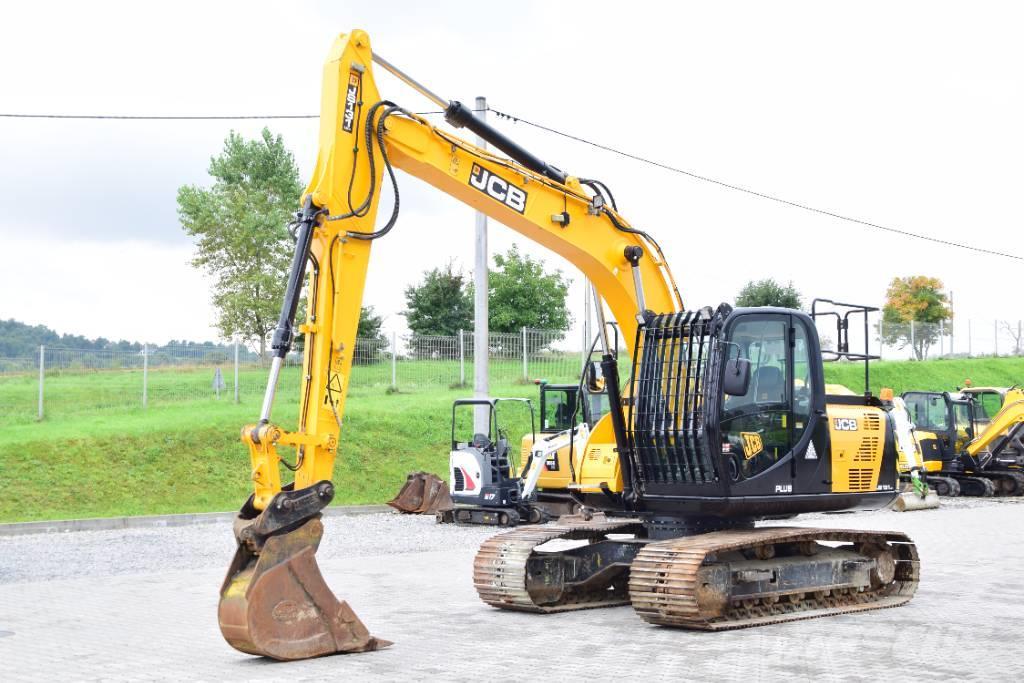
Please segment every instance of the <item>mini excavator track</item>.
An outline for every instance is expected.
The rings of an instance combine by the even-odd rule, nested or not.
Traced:
[[[768,527],[749,530],[730,530],[649,543],[639,552],[630,569],[629,593],[634,608],[644,620],[656,624],[711,631],[726,630],[902,605],[911,599],[919,581],[919,560],[915,545],[903,533],[797,528]],[[821,542],[852,544],[834,548]]]

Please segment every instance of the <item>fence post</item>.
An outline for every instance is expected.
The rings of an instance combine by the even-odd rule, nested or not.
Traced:
[[[912,350],[915,355],[915,359],[917,358],[917,354],[915,340],[915,329],[914,320],[910,320],[910,339]]]
[[[522,352],[523,374],[523,380],[528,382],[528,360],[527,337],[527,329],[524,325],[522,328]]]
[[[458,329],[458,339],[460,363],[460,385],[465,385],[466,382],[465,377],[465,355],[463,329]]]
[[[237,405],[239,402],[239,344],[237,339],[234,344],[234,401]]]
[[[392,350],[392,380],[391,384],[392,388],[397,389],[397,335],[393,330],[391,342]]]
[[[967,322],[968,326],[968,357],[972,357],[972,326],[971,321],[969,318]]]
[[[145,409],[148,407],[148,344],[143,344],[143,375],[142,398],[142,408]]]
[[[38,407],[38,420],[42,420],[44,417],[44,390],[45,368],[45,346],[41,345],[39,353]]]

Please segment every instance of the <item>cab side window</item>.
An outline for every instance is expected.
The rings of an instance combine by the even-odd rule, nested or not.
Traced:
[[[543,392],[543,402],[542,431],[562,431],[571,428],[573,407],[569,401],[568,393],[563,391],[549,390]]]
[[[793,349],[789,343],[790,318],[787,314],[739,321],[731,328],[729,357],[745,357],[751,362],[751,377],[747,393],[742,396],[724,396],[721,416],[722,452],[728,455],[730,476],[735,481],[756,476],[770,467],[790,451],[794,409],[793,399],[798,389],[803,393],[809,386],[806,334],[802,336],[798,364],[794,364]],[[801,422],[805,422],[810,408],[809,391],[805,403],[795,410],[802,413]]]

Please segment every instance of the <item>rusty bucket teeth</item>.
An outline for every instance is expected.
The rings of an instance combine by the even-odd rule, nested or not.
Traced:
[[[239,651],[280,660],[295,660],[340,653],[369,651],[387,647],[391,642],[373,637],[346,602],[338,600],[325,583],[314,557],[324,529],[319,517],[311,519],[292,531],[267,537],[257,554],[244,542],[240,543],[234,560],[222,587],[218,613],[221,631],[228,643]]]

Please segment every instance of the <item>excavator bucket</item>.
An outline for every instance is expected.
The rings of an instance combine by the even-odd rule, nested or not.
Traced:
[[[391,642],[374,638],[346,602],[338,600],[326,584],[314,558],[324,529],[317,514],[293,530],[260,539],[258,551],[253,549],[253,535],[239,535],[239,547],[222,587],[218,615],[221,632],[230,645],[241,651],[280,660],[295,660],[332,654],[375,650],[388,646]],[[236,529],[251,521],[239,519]]]
[[[390,506],[404,513],[421,514],[433,514],[439,511],[447,510],[454,507],[447,483],[436,475],[421,471],[409,474],[405,483],[394,499],[388,502]]]
[[[892,503],[891,508],[896,512],[914,511],[939,508],[940,504],[940,499],[937,493],[922,482],[912,482],[908,483]]]

